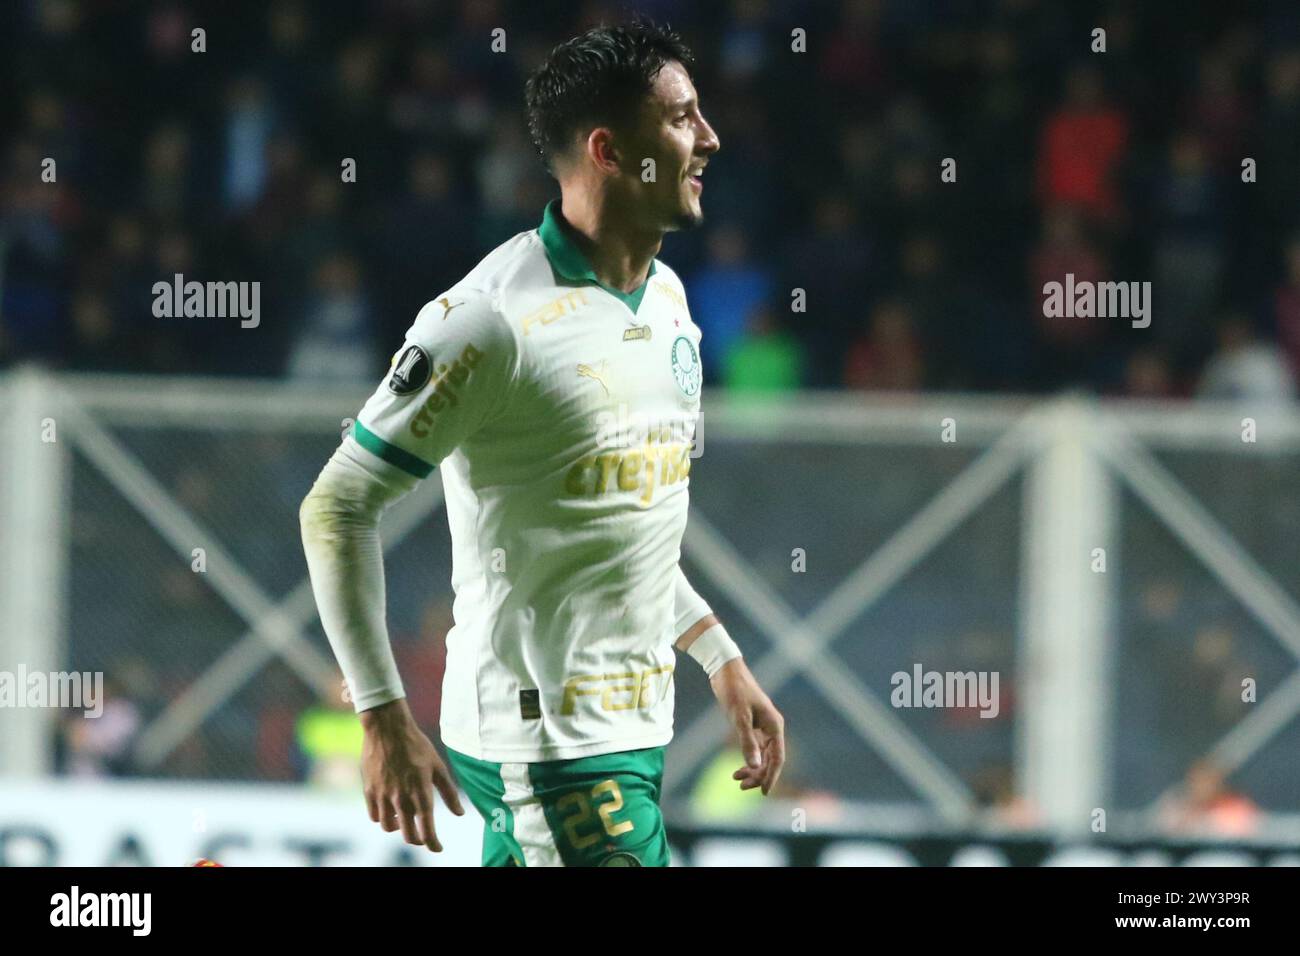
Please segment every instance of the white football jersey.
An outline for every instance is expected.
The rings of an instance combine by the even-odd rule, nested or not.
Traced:
[[[482,760],[512,762],[565,759],[666,744],[672,733],[675,620],[674,592],[687,513],[691,442],[699,412],[701,387],[700,332],[690,318],[682,283],[663,263],[653,262],[646,284],[630,295],[600,285],[552,202],[539,229],[519,234],[497,248],[457,284],[421,309],[393,363],[392,372],[358,414],[353,437],[369,452],[419,478],[441,465],[453,549],[454,625],[448,636],[440,734],[446,746]]]

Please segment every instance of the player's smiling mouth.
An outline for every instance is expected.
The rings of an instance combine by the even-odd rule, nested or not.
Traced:
[[[687,178],[691,185],[697,192],[702,190],[702,183],[701,179],[704,169],[707,163],[698,163],[688,167],[687,174]]]

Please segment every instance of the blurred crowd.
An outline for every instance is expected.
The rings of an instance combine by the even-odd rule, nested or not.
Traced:
[[[703,105],[724,146],[707,173],[705,228],[668,237],[662,257],[682,275],[704,337],[708,380],[736,389],[989,390],[1042,391],[1074,386],[1112,395],[1290,398],[1300,363],[1300,7],[1290,1],[1061,4],[1044,0],[641,1],[631,8],[672,24],[694,46]],[[595,22],[621,20],[629,8],[611,3],[508,3],[497,0],[389,0],[327,8],[297,0],[209,5],[172,0],[142,5],[33,0],[13,5],[0,39],[0,367],[31,360],[66,369],[281,376],[318,381],[374,381],[421,304],[440,293],[497,243],[536,224],[554,189],[528,143],[522,113],[523,80],[552,45]],[[151,286],[178,273],[200,281],[260,281],[263,322],[254,330],[228,320],[153,317]],[[1134,330],[1125,319],[1045,319],[1041,286],[1071,273],[1080,280],[1151,281],[1152,326]],[[941,182],[941,162],[956,159],[956,182]],[[1242,182],[1244,158],[1254,159],[1257,182]],[[792,50],[794,29],[806,30],[806,53]],[[1093,52],[1095,27],[1105,29],[1105,52]],[[54,182],[42,181],[43,160],[55,159]],[[347,159],[355,160],[356,182],[342,181]]]

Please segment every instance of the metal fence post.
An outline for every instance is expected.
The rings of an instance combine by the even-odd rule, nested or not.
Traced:
[[[1043,422],[1047,432],[1041,455],[1030,465],[1026,476],[1022,558],[1018,688],[1021,708],[1017,725],[1017,790],[1035,806],[1044,825],[1061,833],[1088,834],[1094,808],[1106,808],[1111,770],[1108,724],[1112,701],[1113,574],[1117,553],[1112,544],[1117,499],[1111,476],[1087,439],[1093,415],[1083,400],[1065,399]]]
[[[0,555],[0,669],[17,677],[22,672],[52,672],[64,669],[66,570],[68,440],[58,413],[58,392],[51,377],[37,370],[24,369],[8,377],[9,415],[0,431],[5,436],[6,486],[0,501],[4,539]],[[0,773],[10,776],[38,776],[52,771],[53,746],[60,712],[54,706],[34,707],[17,706],[0,711]],[[14,687],[21,703],[26,686]]]

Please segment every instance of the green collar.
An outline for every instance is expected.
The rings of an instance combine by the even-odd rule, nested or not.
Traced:
[[[553,270],[560,276],[571,282],[589,282],[595,284],[620,300],[635,314],[638,309],[648,285],[648,279],[655,274],[656,269],[654,259],[650,264],[647,281],[631,293],[626,293],[600,282],[586,257],[568,234],[568,227],[560,213],[560,200],[552,200],[545,208],[543,221],[537,230]]]

